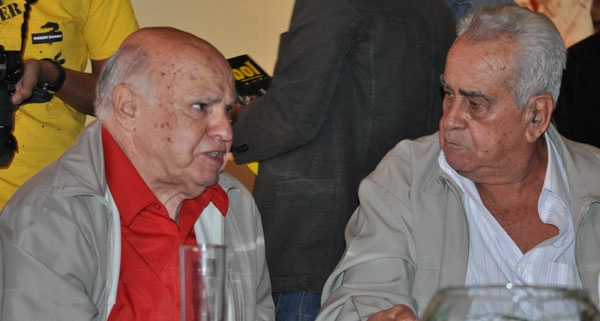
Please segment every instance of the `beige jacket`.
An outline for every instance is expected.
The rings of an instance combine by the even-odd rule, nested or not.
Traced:
[[[438,165],[439,148],[438,135],[434,134],[415,141],[402,141],[384,157],[375,171],[362,181],[359,191],[360,204],[348,224],[345,235],[347,246],[344,256],[326,283],[322,297],[323,306],[316,321],[344,320],[365,320],[374,313],[391,307],[396,304],[406,304],[420,315],[435,292],[441,287],[464,285],[468,258],[469,238],[466,214],[462,203],[460,190]],[[566,140],[552,127],[548,132],[556,146],[568,174],[576,239],[576,253],[577,265],[582,283],[598,306],[598,278],[600,270],[600,149]]]
[[[99,121],[88,126],[77,143],[60,158],[23,185],[6,205],[0,214],[0,321],[50,320],[65,321],[106,320],[113,303],[118,279],[120,252],[119,212],[113,206],[105,178],[102,147]],[[222,173],[219,183],[228,194],[230,203],[227,215],[223,220],[222,243],[228,246],[229,273],[228,278],[229,294],[233,303],[233,319],[237,321],[265,321],[274,320],[274,306],[271,295],[269,276],[265,261],[263,232],[259,213],[249,192],[235,178]],[[200,224],[196,224],[197,233]]]

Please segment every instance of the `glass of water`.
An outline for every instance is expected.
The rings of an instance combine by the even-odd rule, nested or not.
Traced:
[[[600,321],[599,311],[584,290],[555,287],[533,286],[514,285],[509,283],[504,285],[465,287],[456,287],[441,289],[431,300],[422,317],[422,321],[479,320],[484,321],[499,320],[523,320],[534,321],[551,320],[556,321],[579,320]]]
[[[184,245],[180,247],[180,280],[181,321],[225,321],[226,299],[227,261],[226,246],[220,245],[200,244],[202,245]]]

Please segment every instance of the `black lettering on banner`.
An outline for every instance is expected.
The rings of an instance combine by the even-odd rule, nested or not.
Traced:
[[[63,40],[63,35],[62,31],[59,31],[59,25],[54,22],[48,22],[40,27],[43,29],[50,29],[49,31],[42,33],[32,33],[32,43],[37,44],[46,43],[51,44],[54,42],[59,42]]]
[[[3,4],[2,0],[0,0],[0,22],[3,21],[10,19],[22,14],[22,10],[20,9],[16,3],[10,3],[4,6],[2,6]]]

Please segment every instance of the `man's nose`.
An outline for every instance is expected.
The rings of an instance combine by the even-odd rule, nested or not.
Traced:
[[[461,128],[465,125],[465,115],[466,111],[463,105],[464,103],[464,99],[460,97],[456,97],[456,98],[450,101],[448,100],[444,100],[444,104],[443,113],[442,117],[440,121],[440,127],[447,130]]]
[[[232,141],[233,137],[233,133],[228,113],[225,112],[221,113],[215,113],[210,129],[211,134],[214,136],[218,136],[222,140],[226,142]]]

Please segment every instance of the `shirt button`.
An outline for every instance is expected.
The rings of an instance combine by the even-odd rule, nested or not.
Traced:
[[[154,206],[155,209],[161,209],[161,205],[157,203],[155,203]]]
[[[519,267],[518,269],[518,273],[521,275],[523,275],[525,272],[526,271],[525,267]]]

